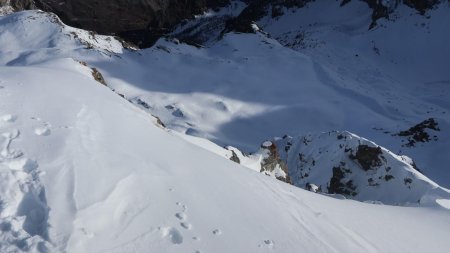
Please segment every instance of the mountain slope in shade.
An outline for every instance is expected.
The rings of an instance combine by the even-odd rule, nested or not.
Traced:
[[[2,237],[17,236],[17,240],[1,240],[2,249],[13,248],[18,252],[145,252],[150,248],[160,252],[291,252],[301,248],[306,252],[379,252],[394,251],[421,252],[429,250],[439,252],[449,247],[447,238],[449,233],[447,224],[450,220],[449,211],[444,208],[446,200],[440,198],[434,207],[396,207],[368,204],[346,200],[339,200],[308,192],[249,170],[189,143],[179,137],[156,126],[156,120],[93,79],[90,69],[71,59],[62,59],[28,67],[0,67],[2,107],[1,105],[2,175],[13,175],[2,178],[2,186],[21,182],[28,187],[2,189],[1,196],[15,196],[17,202],[3,201],[1,215]],[[25,219],[24,226],[12,221]]]

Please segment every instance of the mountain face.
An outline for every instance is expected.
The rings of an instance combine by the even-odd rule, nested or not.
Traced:
[[[387,204],[415,204],[428,201],[427,196],[434,193],[446,195],[450,194],[420,173],[414,162],[409,157],[396,155],[386,149],[379,146],[374,143],[347,132],[330,132],[328,133],[312,134],[295,138],[287,136],[270,141],[279,154],[280,159],[286,165],[290,181],[296,186],[309,189],[314,185],[314,191],[332,194],[341,194],[348,198],[364,201],[376,201]]]
[[[215,9],[232,4],[230,0],[196,0],[192,1],[180,0],[166,0],[162,1],[150,0],[127,1],[117,0],[105,1],[91,0],[81,1],[71,0],[67,1],[57,0],[0,0],[0,6],[9,5],[15,10],[35,9],[36,8],[55,13],[66,23],[76,27],[94,31],[103,34],[115,34],[141,47],[150,47],[156,40],[172,31],[174,27],[187,19],[192,19],[194,15],[198,15],[210,9]],[[253,32],[251,24],[265,16],[270,14],[273,18],[283,15],[283,9],[301,8],[313,0],[247,0],[242,2],[248,6],[237,16],[228,20],[223,32],[233,31],[242,32]],[[387,18],[398,6],[403,4],[415,9],[422,15],[441,2],[437,0],[397,0],[389,1],[367,0],[353,0],[366,2],[373,11],[370,28],[375,27],[378,19]],[[351,0],[342,0],[341,6],[348,4]]]
[[[157,38],[168,32],[173,27],[185,19],[191,19],[195,14],[199,14],[205,11],[209,8],[217,8],[227,3],[222,0],[195,0],[191,1],[181,0],[166,0],[162,1],[152,0],[125,1],[119,0],[109,0],[105,1],[91,0],[82,1],[74,0],[65,1],[59,0],[11,0],[13,1],[1,0],[0,6],[8,4],[16,10],[32,9],[37,8],[57,14],[65,23],[88,30],[103,34],[116,34],[142,47],[147,47],[155,42]]]
[[[36,8],[36,6],[33,0],[0,0],[0,7],[3,6],[9,6],[13,8],[13,9],[17,11]]]

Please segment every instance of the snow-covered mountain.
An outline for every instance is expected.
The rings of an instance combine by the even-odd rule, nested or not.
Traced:
[[[373,10],[364,2],[352,1],[343,6],[337,1],[314,1],[301,8],[283,8],[281,16],[264,16],[254,24],[261,31],[254,34],[221,34],[228,20],[245,8],[237,1],[220,12],[210,12],[175,30],[172,37],[195,45],[202,44],[207,47],[198,49],[170,42],[159,41],[156,48],[171,51],[173,61],[162,60],[167,52],[162,50],[151,53],[141,62],[152,65],[149,75],[158,78],[155,82],[132,80],[146,89],[130,93],[130,97],[139,96],[150,103],[163,97],[170,97],[171,103],[184,112],[184,117],[173,116],[170,111],[156,105],[149,110],[161,116],[169,127],[208,138],[222,145],[235,146],[246,152],[253,152],[265,138],[287,134],[294,136],[312,132],[346,130],[374,141],[398,154],[411,156],[425,174],[445,186],[450,184],[447,166],[450,162],[447,155],[449,135],[448,73],[449,37],[446,25],[449,21],[449,5],[444,1],[422,15],[406,5],[399,5],[390,15],[390,19],[380,18],[376,27],[369,30]],[[431,118],[437,125],[439,130],[428,128],[429,138],[409,147],[410,137],[398,135]],[[201,107],[196,97],[192,106],[192,93],[205,93],[219,104],[233,104],[235,100],[248,102],[238,111],[234,110],[226,111],[214,110],[214,102],[205,101]],[[178,65],[179,78],[167,78],[165,73],[171,73],[170,65]],[[219,80],[217,73],[231,73],[226,80]],[[110,85],[118,85],[115,79]],[[249,109],[257,115],[248,113]]]
[[[278,151],[280,158],[286,165],[291,182],[295,185],[304,188],[309,188],[313,185],[318,188],[313,190],[330,194],[339,194],[362,201],[375,201],[387,204],[417,204],[429,202],[430,196],[442,196],[449,199],[450,191],[442,188],[420,173],[413,160],[405,156],[399,156],[363,138],[347,132],[330,132],[318,134],[311,134],[295,138],[287,136],[268,142]]]
[[[378,20],[379,29],[367,30],[373,10],[357,0],[340,7],[338,2],[330,4],[337,12],[313,26],[306,25],[320,9],[326,13],[324,1],[314,1],[302,7],[283,7],[283,15],[275,17],[264,16],[252,26],[253,33],[223,33],[211,28],[211,37],[203,32],[210,20],[225,20],[239,16],[249,3],[236,2],[218,11],[210,11],[180,27],[167,39],[161,39],[150,49],[136,50],[120,39],[66,26],[55,15],[39,11],[25,11],[0,17],[0,252],[230,252],[371,252],[445,252],[449,245],[450,202],[447,163],[449,116],[446,61],[448,34],[443,32],[449,6],[443,3],[431,11],[429,20],[417,14],[408,16],[410,8],[397,7],[398,20]],[[186,27],[195,25],[208,38],[202,46],[182,38]],[[406,54],[421,45],[398,46],[415,36],[430,43],[419,55]],[[294,31],[305,30],[304,46],[292,45]],[[388,38],[405,27],[413,27],[397,40]],[[379,54],[365,42],[375,39]],[[413,25],[423,18],[427,28]],[[298,137],[269,138],[286,134]],[[435,64],[434,68],[427,68],[427,62]],[[312,193],[301,188],[329,194]]]

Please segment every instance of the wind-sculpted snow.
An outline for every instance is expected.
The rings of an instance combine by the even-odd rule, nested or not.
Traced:
[[[149,248],[158,252],[292,252],[300,248],[305,252],[422,252],[426,251],[441,252],[450,246],[448,241],[450,214],[444,207],[394,207],[368,204],[346,200],[339,200],[311,193],[252,171],[183,140],[179,135],[155,126],[156,120],[94,80],[88,68],[69,58],[37,66],[0,68],[1,86],[0,92],[2,123],[2,159],[30,159],[1,165],[2,185],[0,197],[14,196],[14,201],[3,201],[1,221],[2,226],[0,247],[17,252],[147,252]],[[49,135],[36,135],[35,129],[46,126],[52,130]],[[437,199],[445,207],[445,199]],[[19,187],[23,179],[26,188]]]
[[[82,30],[66,26],[59,19],[56,15],[39,11],[26,11],[0,17],[0,42],[1,46],[0,55],[0,65],[17,66],[41,63],[53,58],[66,57],[87,56],[89,51],[97,52],[99,54],[110,56],[114,53],[120,53],[123,49],[122,44],[113,37],[98,35],[92,32]]]
[[[254,149],[268,136],[277,136],[281,132],[308,132],[348,127],[357,132],[377,133],[387,142],[404,138],[394,134],[407,130],[424,120],[421,116],[407,117],[417,110],[408,106],[410,97],[397,94],[407,120],[391,130],[394,137],[370,128],[381,125],[386,128],[399,121],[381,89],[367,95],[351,81],[346,88],[331,67],[283,46],[261,33],[249,35],[229,34],[210,48],[197,48],[163,39],[152,49],[134,52],[124,50],[119,42],[110,37],[95,37],[81,30],[73,30],[78,37],[70,33],[71,29],[54,20],[54,16],[39,12],[22,12],[0,18],[0,200],[0,252],[119,252],[279,252],[445,252],[450,246],[448,225],[450,221],[449,202],[446,192],[411,167],[411,162],[380,148],[388,162],[401,166],[382,187],[389,190],[391,186],[408,193],[404,178],[411,175],[411,195],[399,194],[392,202],[414,202],[425,188],[432,190],[419,200],[423,205],[411,207],[376,205],[315,194],[272,178],[285,176],[285,167],[275,165],[284,155],[265,142],[263,152],[247,155],[230,146],[225,150],[210,141],[185,134],[207,137],[217,143]],[[447,117],[435,117],[439,125],[438,141],[422,145],[437,145],[448,130]],[[373,165],[362,160],[354,148],[351,162],[370,171]],[[376,170],[382,173],[387,167],[382,158]],[[266,165],[263,176],[260,172],[262,163]],[[98,82],[101,73],[104,84]],[[244,165],[258,171],[247,170]],[[375,157],[380,157],[377,147]]]

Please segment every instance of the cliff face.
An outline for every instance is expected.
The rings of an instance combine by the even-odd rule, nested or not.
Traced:
[[[194,14],[200,12],[206,8],[206,3],[202,0],[137,0],[133,1],[113,0],[104,1],[94,0],[86,0],[82,1],[72,0],[65,1],[59,0],[37,0],[36,3],[39,7],[57,14],[66,22],[87,29],[94,30],[100,33],[115,33],[133,30],[146,29],[158,29],[167,28],[177,23],[181,20],[190,17]]]
[[[0,7],[9,5],[10,6],[14,9],[16,10],[33,9],[35,8],[35,5],[33,0],[0,0]]]
[[[95,31],[104,34],[118,34],[125,38],[130,40],[140,46],[144,47],[150,44],[166,30],[175,25],[182,20],[191,17],[195,14],[199,13],[206,9],[206,2],[203,0],[141,0],[130,1],[116,0],[100,1],[96,0],[86,0],[82,1],[72,0],[65,1],[59,0],[37,0],[36,4],[39,8],[56,13],[64,22],[76,27]]]
[[[228,3],[228,0],[135,0],[131,1],[117,0],[84,0],[82,1],[73,0],[0,0],[0,6],[8,5],[17,11],[27,9],[33,9],[37,8],[57,14],[65,24],[88,30],[92,30],[102,34],[116,34],[142,47],[150,46],[158,38],[167,31],[180,22],[204,11],[208,8],[217,8]]]
[[[102,34],[115,34],[142,47],[149,47],[160,37],[182,21],[201,13],[209,8],[215,9],[228,4],[230,0],[107,0],[0,0],[0,6],[9,5],[15,10],[33,9],[37,8],[52,12],[58,15],[64,23],[83,29],[95,31]],[[226,31],[252,32],[250,24],[266,15],[271,14],[273,18],[282,14],[282,8],[301,7],[312,0],[242,0],[248,5],[238,17],[229,21],[226,27]],[[360,0],[368,3],[373,10],[373,28],[376,24],[377,19],[389,16],[390,10],[399,4],[403,3],[417,10],[422,14],[437,4],[440,0],[397,0],[390,2],[388,7],[384,2],[376,0]],[[345,5],[352,0],[342,0],[341,4]]]

